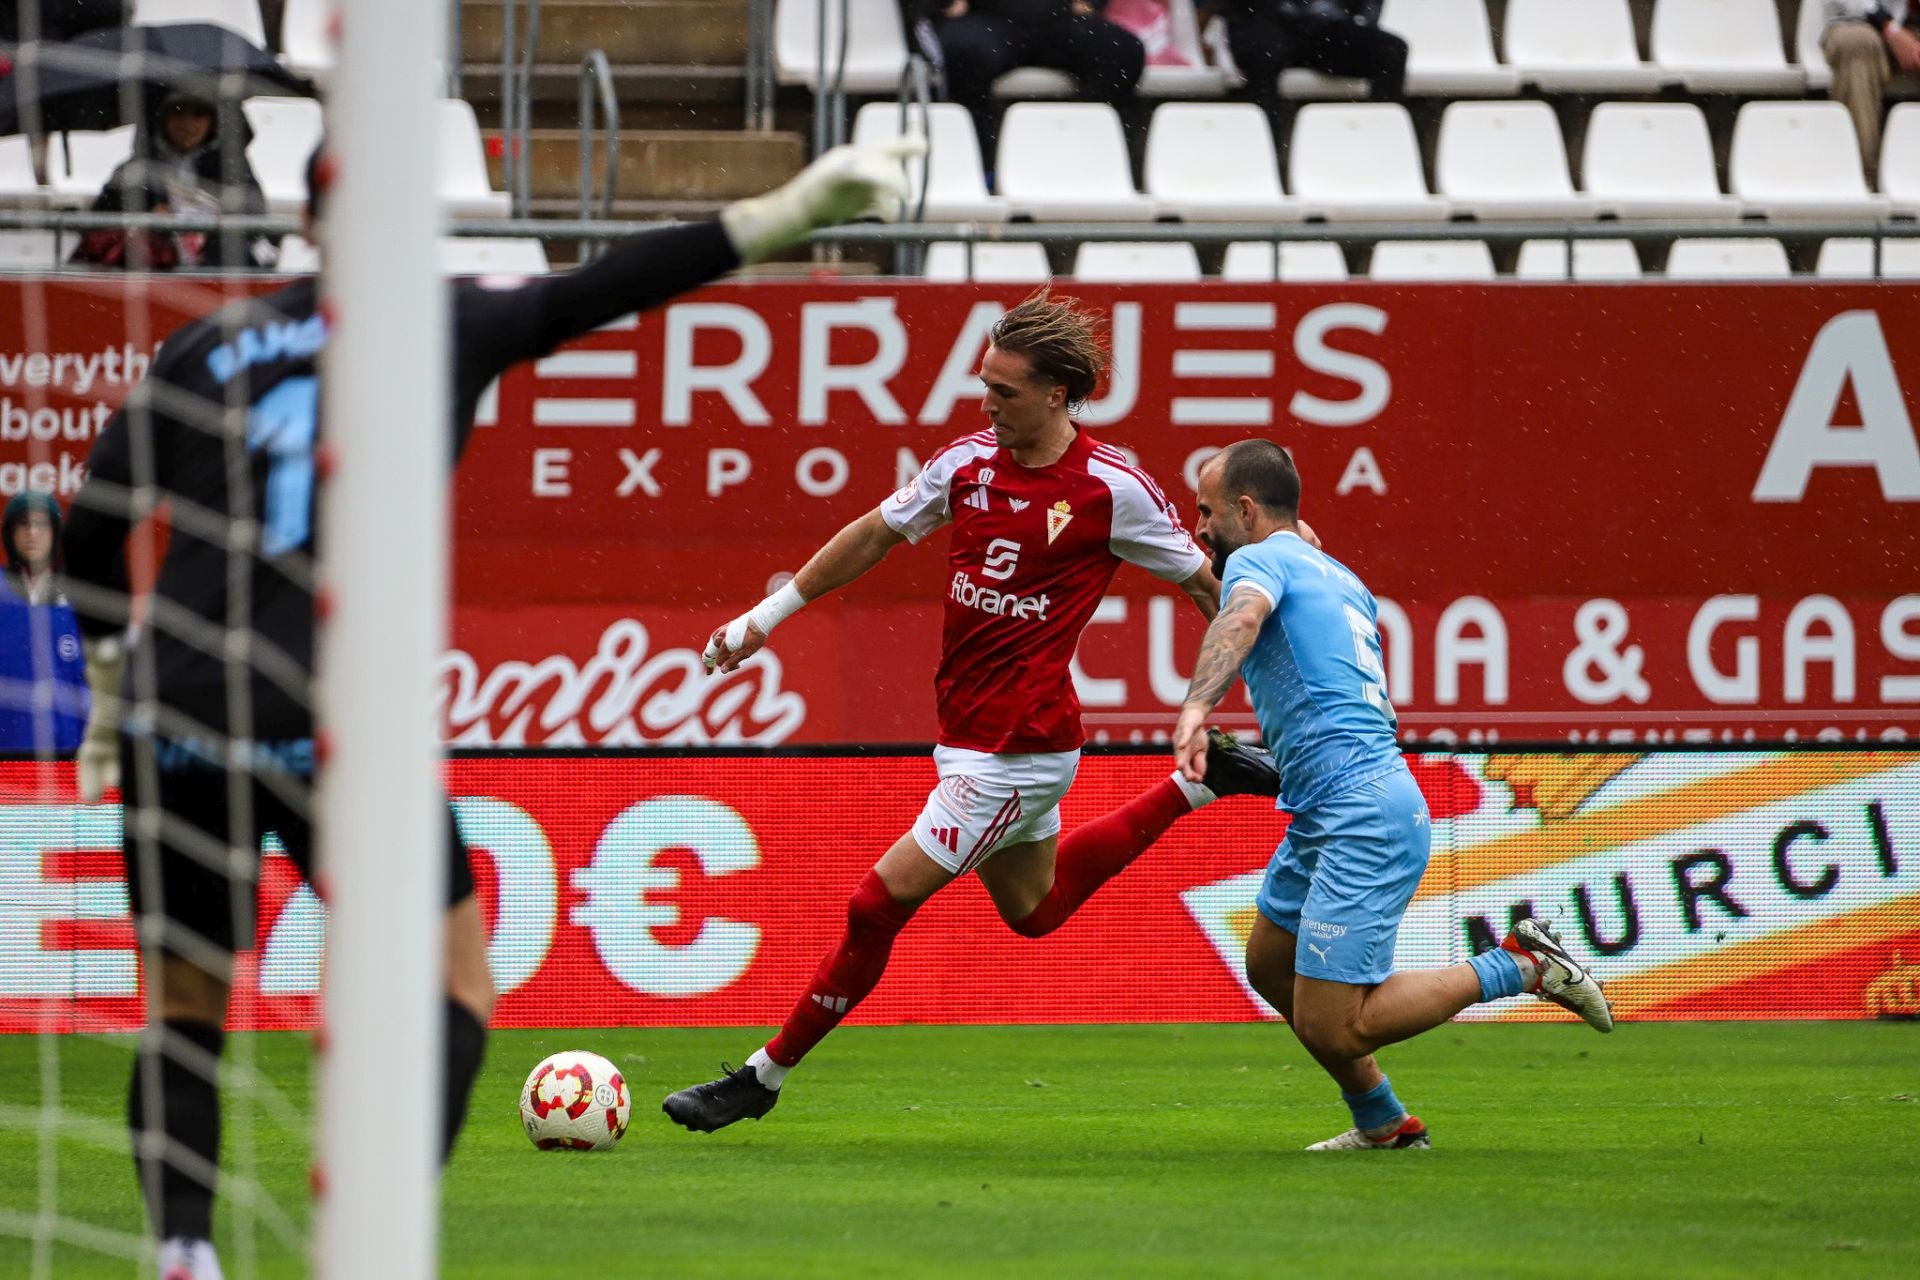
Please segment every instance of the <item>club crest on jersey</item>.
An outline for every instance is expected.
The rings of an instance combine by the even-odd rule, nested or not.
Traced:
[[[1072,519],[1070,504],[1065,499],[1055,503],[1047,513],[1048,544],[1052,544]]]

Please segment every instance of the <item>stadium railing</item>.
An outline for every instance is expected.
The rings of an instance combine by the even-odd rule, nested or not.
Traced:
[[[935,242],[1072,244],[1086,242],[1188,242],[1208,248],[1235,242],[1331,241],[1348,246],[1370,245],[1386,240],[1480,240],[1499,246],[1527,240],[1671,240],[1706,234],[1719,238],[1785,238],[1806,242],[1847,237],[1884,241],[1920,239],[1920,221],[1875,218],[1832,218],[1817,220],[1715,224],[1709,230],[1696,221],[1647,219],[1634,221],[1548,220],[1484,222],[1149,223],[1087,222],[924,222],[853,225],[816,233],[816,244],[871,248],[921,248]],[[229,216],[128,214],[49,209],[0,209],[0,232],[53,231],[56,255],[63,260],[72,243],[67,237],[102,228],[199,232],[219,230],[279,235],[299,232],[300,220],[288,215]],[[442,231],[448,236],[564,240],[599,243],[659,228],[662,222],[583,217],[574,220],[517,218],[449,220]],[[80,270],[59,261],[47,264],[50,271]]]

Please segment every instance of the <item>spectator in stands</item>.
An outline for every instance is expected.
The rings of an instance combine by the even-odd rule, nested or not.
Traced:
[[[1139,37],[1103,17],[1106,0],[901,0],[904,16],[923,53],[943,72],[947,96],[971,111],[986,162],[992,164],[997,123],[991,86],[1000,75],[1020,67],[1046,67],[1071,74],[1084,94],[1120,108],[1131,102],[1145,63],[1145,49]]]
[[[4,543],[5,569],[0,575],[0,751],[71,754],[81,740],[89,704],[84,678],[84,663],[75,613],[62,595],[58,576],[61,514],[57,501],[45,492],[23,491],[9,500],[0,519],[0,543]]]
[[[1302,67],[1327,74],[1367,79],[1372,98],[1392,101],[1402,96],[1408,53],[1407,41],[1377,25],[1382,0],[1214,0],[1208,9],[1222,11],[1227,23],[1229,47],[1235,63],[1248,82],[1248,93],[1277,118],[1281,101],[1278,81],[1281,72],[1290,67]]]
[[[186,91],[170,91],[161,96],[136,137],[133,155],[114,170],[93,206],[94,211],[194,214],[264,214],[267,210],[264,194],[244,155],[250,132],[238,110],[222,111],[213,103]],[[264,235],[190,232],[145,233],[106,228],[83,236],[72,261],[107,267],[140,270],[171,270],[184,268],[259,269],[272,267],[276,256],[274,241]]]
[[[1801,0],[1805,3],[1824,2],[1827,19],[1821,47],[1831,69],[1830,97],[1848,108],[1859,140],[1865,172],[1871,182],[1876,172],[1880,145],[1883,99],[1889,78],[1896,73],[1920,74],[1920,37],[1913,28],[1920,15],[1920,7],[1909,0]]]

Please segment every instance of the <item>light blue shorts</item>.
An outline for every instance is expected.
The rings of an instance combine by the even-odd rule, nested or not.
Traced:
[[[1270,860],[1257,905],[1267,920],[1297,936],[1296,971],[1300,976],[1355,985],[1376,985],[1391,974],[1398,928],[1428,862],[1431,830],[1427,805],[1408,769],[1402,764],[1293,816],[1287,835]]]

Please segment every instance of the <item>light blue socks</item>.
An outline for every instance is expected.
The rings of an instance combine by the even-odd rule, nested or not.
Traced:
[[[1390,1080],[1383,1076],[1379,1085],[1366,1093],[1355,1094],[1342,1091],[1342,1097],[1350,1109],[1356,1127],[1364,1132],[1376,1130],[1392,1124],[1406,1115],[1406,1110],[1393,1092]]]
[[[1505,949],[1495,948],[1474,956],[1468,962],[1475,971],[1480,984],[1482,1002],[1523,993],[1524,982],[1521,970],[1515,957]]]

